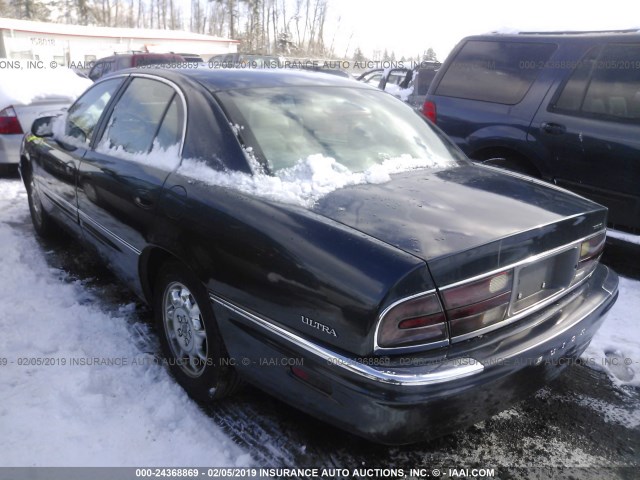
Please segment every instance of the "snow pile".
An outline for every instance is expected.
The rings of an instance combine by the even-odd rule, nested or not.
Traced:
[[[380,164],[373,165],[363,172],[353,172],[332,158],[316,154],[298,162],[295,166],[277,171],[275,177],[260,172],[253,175],[236,172],[223,172],[212,169],[202,161],[190,159],[184,159],[178,173],[215,186],[234,188],[251,195],[260,196],[271,200],[298,205],[309,208],[322,197],[338,189],[353,185],[364,184],[377,184],[390,181],[392,174],[418,169],[442,167],[444,162],[431,159],[416,159],[408,155],[386,159]]]
[[[0,110],[10,105],[18,104],[27,105],[35,101],[51,97],[62,97],[73,101],[85,91],[92,84],[91,80],[78,76],[71,70],[65,68],[32,70],[28,69],[6,69],[2,68],[2,80],[0,84]]]
[[[635,405],[636,408],[627,408],[623,406],[612,404],[612,402],[590,397],[591,396],[578,395],[576,399],[570,399],[581,405],[593,410],[601,416],[608,423],[621,425],[629,429],[635,429],[640,427],[640,407]]]
[[[19,181],[0,180],[0,203],[3,214],[0,220],[0,242],[5,246],[0,271],[3,282],[0,292],[0,305],[4,306],[0,322],[0,361],[7,359],[0,376],[0,449],[3,466],[246,466],[252,463],[250,456],[242,451],[187,396],[153,355],[144,352],[136,343],[140,330],[148,331],[146,324],[132,323],[133,305],[123,305],[118,311],[109,313],[99,309],[100,300],[80,282],[68,279],[65,273],[49,267],[29,225],[21,227],[28,217],[27,198]],[[121,365],[70,365],[70,358],[109,361],[120,359]]]
[[[54,118],[51,123],[51,127],[53,135],[55,139],[68,145],[78,148],[87,148],[88,144],[81,141],[77,138],[66,134],[66,128],[68,112],[64,112]]]
[[[640,386],[640,322],[638,322],[638,312],[640,308],[640,289],[637,281],[621,277],[619,287],[619,298],[582,357],[588,361],[588,365],[605,370],[617,385],[625,385]]]
[[[406,102],[411,94],[413,93],[414,87],[413,85],[405,89],[400,87],[400,86],[392,83],[388,83],[385,88],[385,91],[399,98],[403,101]]]
[[[173,171],[180,163],[180,145],[178,144],[165,148],[160,147],[156,140],[150,153],[132,153],[125,151],[122,146],[110,147],[106,139],[97,146],[96,151],[103,154],[112,156],[139,164],[145,165],[162,169],[169,171]]]
[[[640,235],[635,235],[630,233],[609,229],[607,229],[607,236],[613,238],[627,242],[636,244],[640,245]]]

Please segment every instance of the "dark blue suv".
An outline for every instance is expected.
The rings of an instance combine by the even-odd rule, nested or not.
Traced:
[[[609,225],[640,232],[640,31],[613,32],[493,34],[465,38],[457,46],[445,62],[431,85],[422,112],[441,128],[474,160],[485,161],[553,182],[609,207]]]

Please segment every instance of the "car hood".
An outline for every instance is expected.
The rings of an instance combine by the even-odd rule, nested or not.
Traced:
[[[455,168],[444,170],[420,170],[394,175],[391,181],[385,183],[356,185],[335,191],[321,199],[314,207],[315,212],[390,244],[427,261],[490,243],[503,238],[558,222],[568,217],[595,211],[603,212],[603,207],[562,189],[533,180],[524,180],[520,177],[491,168],[466,164]],[[592,229],[603,228],[601,214]]]

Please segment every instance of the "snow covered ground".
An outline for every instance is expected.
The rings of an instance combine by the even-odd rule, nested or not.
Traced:
[[[618,239],[623,241],[640,245],[640,235],[636,235],[624,232],[613,230],[609,230],[607,234],[610,237]]]
[[[582,357],[591,366],[605,370],[617,385],[629,384],[636,387],[640,387],[640,281],[621,277],[619,299],[612,309],[603,325]]]
[[[149,346],[149,327],[137,317],[134,304],[124,304],[114,310],[105,308],[104,303],[83,281],[75,280],[65,271],[50,267],[43,249],[29,226],[26,194],[18,179],[1,179],[0,184],[0,242],[4,256],[0,262],[0,304],[3,308],[0,325],[0,466],[138,466],[142,465],[219,466],[247,466],[256,464],[256,455],[235,444],[214,418],[246,407],[225,407],[213,415],[199,409],[158,363]],[[604,369],[617,384],[640,385],[640,281],[622,278],[619,299],[602,328],[584,356],[594,368]],[[622,410],[619,416],[628,428],[638,428],[640,409]],[[260,444],[279,444],[278,431],[261,440]],[[483,434],[472,431],[470,437],[480,453],[485,447],[475,441]],[[92,358],[107,359],[121,365],[99,365]],[[494,423],[500,423],[516,409],[495,417]],[[247,423],[252,414],[240,412],[241,421]],[[46,359],[47,365],[30,364],[36,358]],[[614,412],[605,402],[595,407]],[[71,358],[90,365],[70,365]],[[580,400],[592,404],[588,398]]]
[[[0,466],[186,466],[246,466],[252,463],[250,455],[240,449],[187,396],[152,355],[139,348],[134,340],[145,336],[146,325],[131,323],[127,318],[133,307],[124,304],[117,314],[103,311],[81,282],[67,280],[65,272],[49,268],[41,248],[34,238],[15,229],[14,223],[23,222],[28,212],[26,195],[20,181],[0,180],[0,244],[4,248],[0,266],[0,303],[3,313],[0,317],[0,361],[8,360],[0,369]],[[72,357],[91,364],[93,357],[126,364],[118,366],[94,365],[69,365]],[[50,365],[29,365],[31,359],[45,359]]]

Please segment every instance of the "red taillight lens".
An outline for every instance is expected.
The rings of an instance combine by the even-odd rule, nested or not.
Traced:
[[[20,124],[15,111],[12,107],[8,107],[0,111],[0,134],[22,134],[24,133]]]
[[[445,318],[440,302],[436,294],[432,293],[403,301],[389,308],[382,314],[377,339],[379,347],[386,348],[393,348],[426,344],[448,340]]]
[[[435,103],[431,101],[425,101],[422,108],[422,113],[430,120],[434,123],[436,123],[437,118],[436,107]]]
[[[452,338],[470,333],[504,320],[510,300],[513,286],[513,274],[511,270],[496,274],[478,281],[442,291],[442,295],[445,307],[450,323],[450,334]]]

